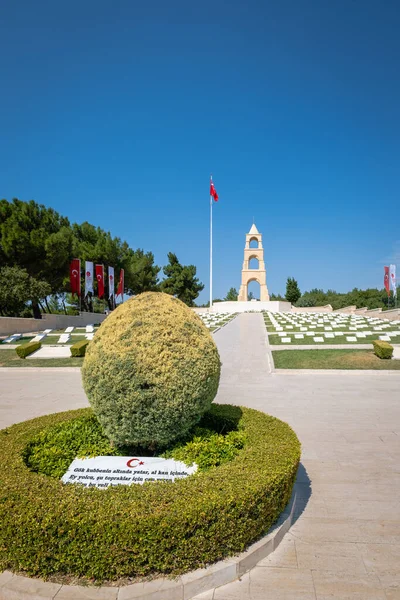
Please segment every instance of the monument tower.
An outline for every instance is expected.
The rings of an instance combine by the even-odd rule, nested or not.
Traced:
[[[246,235],[246,242],[244,252],[244,260],[242,270],[241,284],[238,297],[238,301],[248,301],[248,284],[252,281],[257,281],[260,285],[260,301],[269,301],[270,299],[266,282],[266,271],[264,259],[264,250],[262,244],[262,234],[259,233],[254,223],[249,231]],[[250,259],[258,259],[258,268],[250,268]],[[257,243],[257,247],[250,247],[251,242],[255,242]]]

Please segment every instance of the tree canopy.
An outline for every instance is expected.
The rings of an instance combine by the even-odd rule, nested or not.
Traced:
[[[236,289],[237,288],[231,287],[228,292],[224,300],[227,301],[237,301],[238,297],[238,293]]]
[[[194,301],[198,296],[200,292],[204,289],[204,285],[200,282],[196,276],[196,267],[193,265],[181,265],[175,253],[169,252],[168,257],[169,264],[162,268],[166,278],[162,281],[160,287],[163,292],[170,294],[178,298],[189,306],[194,306]]]
[[[294,304],[300,299],[301,295],[300,288],[299,290],[298,282],[293,278],[288,277],[286,285],[286,292],[285,297],[287,301],[293,304]]]
[[[66,303],[76,310],[80,307],[79,303],[69,295],[69,265],[72,258],[80,258],[82,262],[89,261],[114,267],[117,281],[121,268],[124,269],[125,293],[129,295],[157,289],[160,267],[154,264],[154,254],[140,249],[133,250],[126,242],[87,222],[70,224],[68,218],[62,216],[53,209],[39,204],[32,200],[28,203],[14,198],[11,202],[4,200],[0,200],[0,266],[15,269],[3,272],[3,281],[7,281],[6,277],[10,278],[9,290],[3,290],[1,309],[5,315],[11,313],[16,316],[26,312],[26,306],[29,302],[35,317],[41,317],[40,307],[44,304],[49,311],[67,311]],[[93,298],[83,300],[85,308],[93,310],[93,303],[99,303]],[[84,281],[82,273],[82,289],[84,289]],[[95,291],[98,283],[94,280]]]

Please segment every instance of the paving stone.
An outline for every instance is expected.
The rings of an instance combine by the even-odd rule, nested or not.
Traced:
[[[56,600],[117,600],[118,594],[118,587],[110,587],[104,586],[100,587],[78,586],[65,586],[64,584],[56,596]]]
[[[362,556],[362,558],[368,573],[377,573],[379,576],[387,574],[399,573],[400,557],[400,544],[386,544],[379,543],[375,544],[357,544]]]
[[[373,575],[360,575],[348,573],[343,573],[339,574],[327,571],[313,571],[312,573],[317,600],[329,600],[333,599],[338,600],[386,600],[386,596],[378,577]]]
[[[118,600],[183,600],[183,586],[181,580],[172,580],[165,578],[157,578],[157,579],[145,582],[146,583],[138,583],[119,588],[118,596]]]
[[[305,570],[284,568],[270,568],[256,567],[250,574],[250,596],[251,600],[309,600],[316,599],[311,571]],[[219,598],[226,600],[222,595],[219,597],[215,595],[215,600]]]
[[[362,574],[367,572],[359,549],[355,543],[341,542],[324,542],[316,543],[304,542],[296,539],[295,545],[296,547],[297,560],[299,569],[324,570],[329,571],[333,569],[337,573],[341,573]]]
[[[0,587],[0,598],[4,597],[7,600],[24,600],[28,598],[31,600],[53,600],[57,593],[61,589],[61,584],[57,584],[48,582],[44,582],[38,579],[33,579],[16,575]]]

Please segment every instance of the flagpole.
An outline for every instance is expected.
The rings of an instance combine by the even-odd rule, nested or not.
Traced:
[[[212,253],[213,249],[212,244],[212,202],[213,198],[211,194],[210,195],[210,300],[209,304],[210,310],[212,307]],[[211,176],[211,182],[212,180],[212,174]]]

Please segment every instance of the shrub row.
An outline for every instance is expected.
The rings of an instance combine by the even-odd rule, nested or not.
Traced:
[[[391,359],[393,354],[393,346],[388,343],[388,342],[381,340],[374,340],[373,343],[374,351],[375,355],[382,359]]]
[[[20,345],[16,348],[16,352],[19,357],[24,359],[25,358],[37,350],[41,348],[41,342],[28,342],[30,343]]]
[[[83,357],[85,356],[87,347],[89,343],[89,340],[82,340],[72,345],[70,349],[72,358],[73,357]]]
[[[0,433],[0,570],[8,569],[46,578],[54,574],[91,578],[99,582],[127,577],[186,572],[239,552],[267,531],[276,520],[290,499],[300,457],[300,444],[293,430],[280,420],[251,409],[214,405],[206,417],[220,425],[226,416],[246,433],[246,444],[233,460],[175,483],[159,482],[140,485],[110,487],[104,490],[64,484],[58,480],[30,471],[23,458],[27,446],[44,428],[91,414],[89,408],[46,416],[15,425]]]

